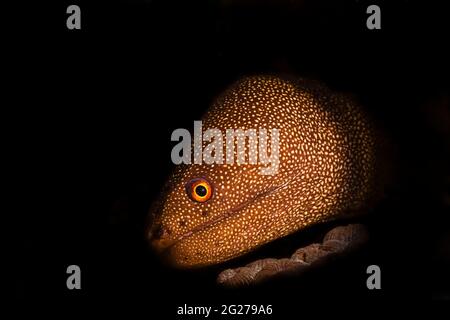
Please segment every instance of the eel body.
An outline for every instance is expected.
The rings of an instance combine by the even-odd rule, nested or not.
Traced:
[[[319,83],[303,80],[294,80],[271,76],[254,76],[240,79],[218,97],[203,117],[203,131],[213,127],[224,132],[228,129],[279,129],[279,161],[277,174],[264,175],[259,171],[264,164],[188,164],[178,165],[169,179],[166,188],[153,212],[154,217],[148,235],[151,244],[172,264],[179,267],[196,267],[220,263],[247,253],[264,244],[317,223],[364,211],[374,199],[378,183],[376,141],[376,134],[371,122],[358,105],[351,98],[334,92]],[[192,197],[192,184],[200,185],[200,195],[205,196],[209,191],[208,201],[199,201]]]

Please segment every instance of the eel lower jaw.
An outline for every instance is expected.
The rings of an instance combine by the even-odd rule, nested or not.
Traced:
[[[151,241],[151,245],[154,249],[154,250],[167,258],[171,255],[171,251],[176,245],[198,233],[223,223],[232,217],[238,215],[242,210],[260,199],[281,189],[285,185],[272,187],[256,195],[250,199],[240,204],[229,210],[222,213],[214,218],[199,225],[177,237],[172,237],[161,230],[161,225],[153,226],[152,230],[149,235]]]
[[[151,240],[151,245],[154,250],[159,253],[160,253],[164,252],[168,250],[178,242],[178,240],[176,239],[153,239],[155,240]]]
[[[169,255],[171,249],[177,244],[204,230],[217,225],[225,222],[229,217],[236,215],[242,208],[242,204],[234,209],[231,210],[224,213],[209,221],[203,223],[184,233],[177,237],[173,238],[166,237],[166,235],[160,236],[155,235],[151,231],[149,235],[151,245],[154,250],[158,253],[165,255]]]

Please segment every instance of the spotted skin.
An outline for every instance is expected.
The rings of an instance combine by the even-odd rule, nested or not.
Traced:
[[[371,124],[358,106],[349,98],[333,92],[319,84],[302,80],[292,80],[271,76],[255,76],[241,79],[220,95],[202,119],[203,129],[218,128],[223,132],[227,129],[277,128],[280,134],[279,169],[276,175],[261,175],[260,170],[261,164],[178,165],[167,183],[167,189],[160,199],[149,234],[152,245],[172,264],[179,267],[199,267],[223,262],[251,251],[264,244],[317,223],[333,219],[354,212],[361,212],[372,197],[376,177],[375,162],[375,137]],[[198,177],[206,178],[213,186],[214,194],[206,203],[195,202],[187,195],[185,185]]]

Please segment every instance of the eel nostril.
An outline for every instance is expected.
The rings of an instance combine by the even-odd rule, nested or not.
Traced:
[[[160,225],[156,227],[154,232],[153,234],[155,239],[162,239],[167,238],[170,234],[171,233],[169,229],[164,228]]]

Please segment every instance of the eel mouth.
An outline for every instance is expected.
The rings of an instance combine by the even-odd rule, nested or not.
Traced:
[[[160,225],[152,226],[149,235],[152,247],[158,252],[163,253],[167,253],[174,246],[180,242],[200,232],[222,223],[232,217],[237,215],[245,208],[264,197],[274,193],[282,188],[284,184],[280,186],[274,186],[257,194],[251,198],[224,212],[210,220],[199,225],[175,238],[170,239],[170,235],[166,231],[162,230]]]

